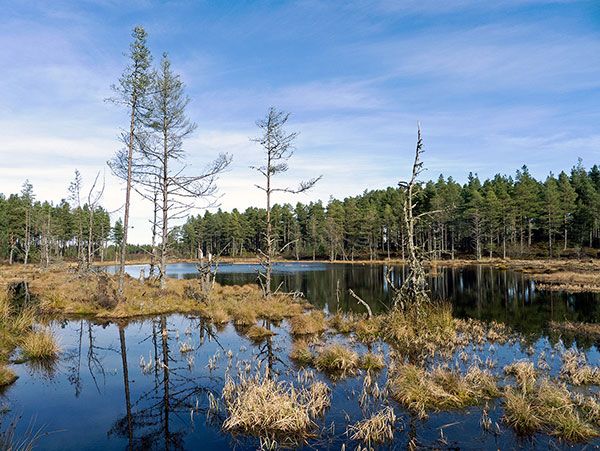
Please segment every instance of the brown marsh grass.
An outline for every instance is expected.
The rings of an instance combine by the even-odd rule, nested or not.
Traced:
[[[294,335],[305,335],[318,334],[323,332],[326,330],[327,326],[323,312],[315,310],[305,314],[293,316],[290,320],[291,332]]]
[[[379,371],[385,367],[385,360],[383,355],[369,352],[360,357],[359,362],[359,367],[367,371]]]
[[[591,366],[587,364],[587,360],[585,354],[581,353],[574,349],[570,349],[565,352],[562,357],[563,363],[560,372],[560,377],[564,380],[574,385],[600,385],[600,368]]]
[[[424,304],[418,308],[395,309],[388,313],[382,321],[385,325],[381,331],[383,339],[392,345],[398,353],[405,355],[432,355],[437,351],[453,344],[456,338],[456,326],[452,314],[452,307],[449,303]]]
[[[504,368],[504,372],[508,375],[514,376],[519,387],[525,393],[532,391],[536,382],[537,377],[537,373],[532,362],[525,360],[519,360],[508,365]]]
[[[598,401],[589,397],[573,396],[565,385],[554,383],[544,379],[537,385],[533,391],[527,392],[509,387],[505,392],[504,405],[504,422],[521,434],[530,434],[536,432],[543,432],[573,442],[583,442],[600,435],[595,425],[600,417],[600,408]]]
[[[227,411],[227,417],[223,425],[224,430],[242,433],[272,440],[292,446],[300,443],[310,435],[315,425],[313,419],[323,414],[325,410],[330,404],[330,390],[323,382],[316,382],[308,388],[297,388],[293,384],[275,380],[257,373],[254,377],[246,378],[241,376],[237,383],[228,378],[223,390],[223,398]]]
[[[23,280],[28,282],[31,294],[39,301],[41,311],[52,314],[85,315],[109,319],[121,319],[133,317],[180,313],[198,314],[217,324],[223,324],[232,320],[236,325],[249,326],[255,323],[259,318],[276,321],[302,314],[307,306],[285,294],[276,294],[266,300],[258,287],[252,284],[241,286],[222,286],[217,283],[207,296],[198,296],[199,290],[198,283],[195,279],[186,280],[168,279],[166,288],[161,290],[156,281],[141,281],[127,276],[122,302],[117,299],[117,281],[115,276],[99,273],[78,274],[72,270],[63,267],[43,271],[33,269],[23,272],[14,272]]]
[[[500,392],[493,376],[488,372],[472,366],[465,375],[444,368],[438,367],[429,372],[422,368],[412,364],[401,363],[393,369],[393,374],[387,383],[393,398],[406,408],[416,413],[422,418],[427,418],[427,410],[451,410],[465,408],[499,396]]]
[[[531,276],[538,284],[538,288],[543,290],[556,291],[579,292],[600,292],[600,273],[598,270],[593,272],[559,271],[542,274],[535,274]]]
[[[247,331],[246,334],[250,339],[256,342],[259,342],[263,340],[267,337],[274,335],[272,331],[264,327],[256,325],[252,325]]]
[[[352,350],[340,344],[333,344],[324,348],[313,360],[314,367],[335,379],[343,378],[355,374],[360,362],[358,354]]]
[[[575,335],[581,335],[593,337],[600,337],[600,324],[591,323],[573,322],[566,321],[562,322],[555,322],[553,321],[549,324],[551,329],[558,332],[562,332],[569,333]]]
[[[46,328],[43,328],[31,331],[25,336],[21,345],[21,349],[25,357],[32,359],[52,359],[57,357],[60,350],[59,346],[54,336],[50,330]]]
[[[9,367],[5,366],[2,364],[0,364],[0,388],[11,384],[16,381],[17,377],[15,373]]]
[[[309,348],[308,343],[304,340],[295,340],[292,344],[292,348],[289,357],[299,365],[306,366],[312,364],[314,357]]]
[[[393,408],[388,406],[378,412],[374,413],[370,418],[361,421],[349,427],[349,432],[352,440],[362,441],[370,447],[373,444],[381,444],[393,440],[396,417]]]

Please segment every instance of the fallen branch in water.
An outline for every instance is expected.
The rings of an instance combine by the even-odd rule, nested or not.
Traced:
[[[349,289],[349,294],[353,297],[360,303],[363,305],[364,305],[368,312],[368,318],[371,319],[373,315],[371,309],[369,305],[357,295],[354,293],[352,289]]]

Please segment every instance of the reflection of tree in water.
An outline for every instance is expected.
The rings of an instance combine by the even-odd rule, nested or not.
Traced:
[[[193,414],[206,413],[208,408],[201,406],[200,402],[204,403],[209,392],[215,394],[209,385],[214,385],[220,378],[208,376],[192,377],[183,374],[190,371],[188,365],[182,365],[171,353],[169,342],[169,331],[166,317],[162,316],[159,320],[153,321],[151,337],[154,355],[154,386],[131,403],[125,336],[124,327],[119,328],[124,381],[124,388],[126,408],[126,416],[116,421],[109,433],[128,438],[128,449],[183,449],[185,435],[192,427],[178,427],[173,424],[193,421]],[[211,330],[201,321],[199,326],[202,337],[205,332],[214,337]],[[200,378],[208,379],[205,387],[198,383]]]
[[[81,377],[82,353],[84,338],[88,340],[86,358],[88,371],[98,393],[101,393],[99,379],[103,380],[101,385],[105,385],[106,373],[102,360],[101,353],[106,351],[117,352],[114,348],[97,346],[96,341],[94,327],[98,327],[92,322],[81,320],[79,324],[79,328],[77,338],[77,346],[74,352],[67,355],[64,359],[69,362],[68,369],[68,381],[75,387],[75,396],[79,397],[83,389]],[[101,327],[107,327],[106,323]]]
[[[277,356],[281,354],[282,349],[273,347],[273,335],[267,335],[258,345],[258,352],[257,359],[260,365],[262,365],[266,362],[267,373],[270,377],[275,375],[274,370],[276,363],[286,366],[286,364]],[[262,327],[270,331],[272,328],[272,322],[268,320],[263,320]]]

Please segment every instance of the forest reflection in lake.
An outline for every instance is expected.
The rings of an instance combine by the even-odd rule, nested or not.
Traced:
[[[542,291],[536,288],[536,284],[527,275],[516,271],[499,269],[489,266],[474,265],[463,267],[438,267],[435,274],[428,277],[432,295],[435,299],[446,299],[453,303],[455,316],[499,321],[510,325],[520,332],[541,333],[549,321],[564,321],[600,322],[600,293],[569,293]],[[364,312],[363,308],[347,293],[350,288],[371,305],[374,313],[384,311],[390,303],[392,294],[386,279],[387,265],[308,263],[275,263],[274,286],[281,286],[281,291],[301,291],[311,303],[329,312],[342,311]],[[236,284],[257,283],[258,265],[246,264],[220,264],[216,281],[223,284]],[[184,278],[194,278],[197,274],[195,265],[190,263],[168,264],[167,273],[169,277]],[[396,284],[400,284],[407,270],[400,266],[391,267],[390,277]],[[138,277],[142,267],[148,275],[148,268],[143,265],[130,265],[127,269],[132,276]]]

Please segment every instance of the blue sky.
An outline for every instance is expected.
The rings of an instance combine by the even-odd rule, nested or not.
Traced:
[[[168,50],[175,70],[181,74],[192,101],[188,112],[199,128],[185,146],[193,169],[200,168],[222,150],[234,154],[234,164],[219,182],[223,209],[263,204],[261,193],[252,186],[259,181],[249,168],[261,155],[249,138],[256,134],[254,122],[272,105],[291,112],[290,128],[300,132],[291,171],[282,184],[321,174],[324,178],[311,193],[294,198],[281,197],[277,201],[304,201],[345,196],[392,185],[407,174],[415,142],[417,120],[422,123],[429,179],[443,173],[464,182],[470,170],[484,177],[513,172],[525,163],[537,177],[569,168],[581,157],[587,167],[600,161],[600,3],[592,1],[497,0],[331,1],[128,1],[106,0],[54,1],[0,0],[0,192],[15,192],[28,177],[42,200],[64,198],[75,167],[79,169],[89,185],[97,171],[106,171],[106,207],[116,212],[123,204],[123,188],[104,165],[118,147],[117,134],[126,124],[125,111],[104,102],[123,68],[132,26],[140,24],[146,27],[155,59]],[[151,206],[137,201],[133,211],[132,241],[147,241]]]

